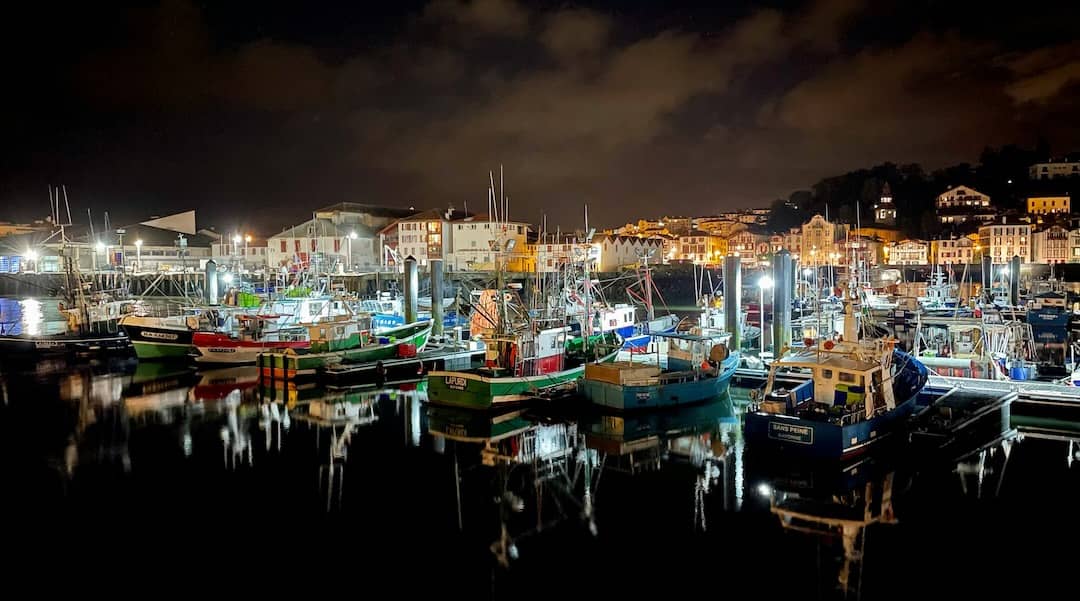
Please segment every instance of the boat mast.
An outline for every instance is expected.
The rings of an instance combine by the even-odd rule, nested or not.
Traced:
[[[647,316],[649,323],[655,319],[655,313],[652,298],[652,286],[651,273],[648,262],[650,254],[646,253],[644,257],[645,283],[645,292]]]
[[[584,343],[588,343],[588,337],[592,334],[591,291],[591,282],[589,270],[589,265],[591,258],[591,241],[595,231],[588,228],[588,209],[587,204],[584,207],[584,217],[586,232],[584,249],[583,272],[584,315],[583,334],[585,338]]]

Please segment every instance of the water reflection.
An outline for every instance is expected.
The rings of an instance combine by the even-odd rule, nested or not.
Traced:
[[[791,565],[791,592],[818,597],[878,596],[895,584],[895,566],[944,544],[951,556],[979,551],[961,533],[999,525],[1000,515],[1057,515],[1080,497],[1080,432],[1070,424],[1020,418],[975,429],[959,443],[869,460],[845,469],[823,469],[759,460],[742,443],[738,404],[727,398],[681,409],[639,413],[604,413],[573,402],[483,414],[428,406],[423,385],[400,389],[322,389],[313,386],[260,388],[253,367],[198,371],[186,366],[119,362],[90,364],[74,370],[1,373],[0,439],[6,464],[23,466],[3,473],[8,490],[25,491],[26,503],[70,512],[91,504],[102,516],[121,515],[137,504],[192,523],[227,506],[282,509],[339,527],[372,521],[432,542],[490,584],[491,575],[509,593],[539,573],[554,583],[574,576],[569,565],[618,567],[628,553],[637,553],[643,569],[656,561],[657,549],[687,551],[667,553],[664,569],[686,582],[723,559],[735,573]],[[377,547],[388,536],[375,529],[361,533]]]
[[[35,298],[27,298],[22,300],[0,297],[0,334],[11,335],[35,335],[63,333],[66,329],[66,323],[60,312],[55,299],[47,299],[43,301]]]
[[[451,454],[458,529],[465,529],[462,485],[465,479],[461,471],[491,468],[490,479],[484,479],[478,486],[491,487],[498,521],[497,535],[490,548],[496,561],[505,568],[518,557],[520,541],[573,518],[582,520],[591,532],[596,532],[593,510],[594,491],[600,475],[598,455],[586,448],[575,421],[549,419],[542,414],[521,409],[491,413],[485,413],[445,407],[429,407],[428,412],[428,432]]]

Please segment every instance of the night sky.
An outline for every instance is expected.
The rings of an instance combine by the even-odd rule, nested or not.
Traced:
[[[601,3],[476,1],[300,2],[166,0],[159,3],[39,3],[23,8],[6,7],[0,34],[4,48],[0,174],[0,220],[23,220],[48,214],[47,185],[67,184],[75,213],[111,211],[114,224],[197,207],[201,225],[272,232],[303,219],[316,207],[342,201],[404,206],[486,209],[487,172],[504,163],[513,217],[580,228],[582,203],[590,203],[590,218],[602,226],[668,213],[706,214],[733,208],[761,206],[819,179],[883,161],[919,162],[929,169],[976,159],[984,146],[1015,142],[1031,146],[1042,136],[1058,154],[1080,149],[1080,4],[887,1],[825,0],[811,3],[679,2],[616,1]]]

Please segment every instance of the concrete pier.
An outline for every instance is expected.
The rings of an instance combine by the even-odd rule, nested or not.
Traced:
[[[781,250],[773,256],[772,263],[773,279],[774,283],[772,304],[773,310],[772,338],[774,355],[779,357],[785,347],[791,346],[791,308],[792,304],[791,293],[794,280],[793,275],[791,254],[786,250]]]
[[[414,257],[410,256],[405,261],[404,310],[404,315],[405,323],[415,323],[418,318],[417,302],[418,300],[418,281],[417,262]]]
[[[444,294],[443,259],[430,259],[430,266],[431,290],[432,307],[431,311],[432,327],[432,333],[435,337],[444,335],[444,319],[443,298]]]
[[[1019,304],[1020,296],[1019,290],[1020,286],[1021,260],[1019,256],[1014,255],[1010,261],[1008,274],[1009,286],[1009,297],[1011,306],[1016,306]]]
[[[741,306],[741,261],[739,256],[726,256],[723,262],[723,303],[725,323],[725,328],[731,335],[731,349],[741,349],[742,335],[740,328]]]

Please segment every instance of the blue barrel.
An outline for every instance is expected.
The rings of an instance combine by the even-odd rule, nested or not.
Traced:
[[[1014,366],[1010,368],[1010,378],[1013,380],[1027,380],[1027,371],[1025,367],[1021,366]]]

